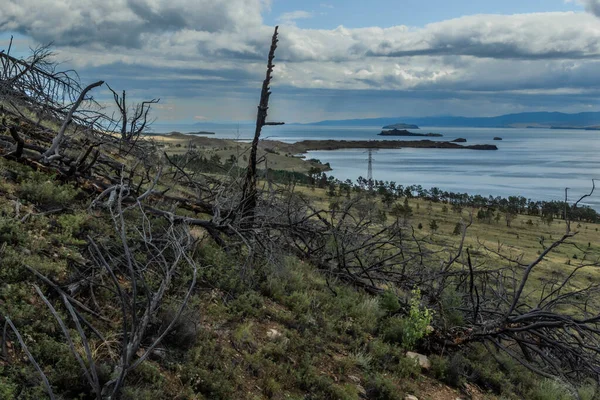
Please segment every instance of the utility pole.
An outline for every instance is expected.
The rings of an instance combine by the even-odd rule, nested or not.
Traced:
[[[373,160],[372,153],[372,149],[368,149],[368,171],[367,178],[369,181],[373,180],[372,162]]]
[[[371,190],[373,187],[373,173],[372,169],[373,159],[372,153],[373,155],[373,149],[368,149],[368,170],[367,179],[369,187]]]

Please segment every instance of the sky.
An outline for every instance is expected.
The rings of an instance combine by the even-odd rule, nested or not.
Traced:
[[[15,36],[12,54],[25,58],[30,47],[51,43],[61,66],[77,70],[84,84],[102,79],[118,90],[127,90],[129,100],[162,99],[153,111],[158,123],[188,123],[210,121],[253,121],[274,25],[280,25],[280,40],[276,55],[270,114],[272,121],[307,122],[328,119],[365,118],[385,116],[430,116],[445,115],[488,116],[527,111],[556,111],[569,112],[600,111],[600,0],[301,0],[4,0],[0,12],[0,50],[6,47],[11,35]],[[95,91],[95,96],[108,106],[111,97],[107,87]]]

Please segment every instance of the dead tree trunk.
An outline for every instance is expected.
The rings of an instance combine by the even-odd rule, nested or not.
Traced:
[[[59,157],[59,153],[60,147],[64,138],[67,128],[73,119],[73,115],[84,100],[88,92],[93,89],[104,84],[104,81],[98,81],[87,86],[80,94],[77,100],[71,107],[61,126],[60,130],[54,138],[51,146],[42,156],[44,162],[48,162],[55,158]]]
[[[245,225],[253,225],[254,213],[256,206],[257,161],[257,151],[261,133],[263,127],[270,125],[283,125],[283,122],[267,122],[268,108],[269,99],[271,94],[269,85],[272,78],[272,72],[274,68],[273,62],[278,41],[278,26],[276,26],[272,39],[268,60],[266,77],[263,83],[260,100],[258,108],[255,134],[252,143],[251,149],[240,205],[240,215]]]
[[[120,130],[121,140],[124,142],[134,142],[153,121],[149,120],[149,115],[152,105],[158,103],[161,99],[153,99],[136,104],[130,108],[126,102],[126,92],[124,89],[121,96],[109,86],[108,86],[113,95],[115,103],[119,111],[121,126]]]

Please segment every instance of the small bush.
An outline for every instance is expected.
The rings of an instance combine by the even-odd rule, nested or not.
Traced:
[[[540,381],[538,385],[531,391],[527,397],[532,400],[566,400],[573,399],[574,395],[567,389],[567,387],[559,382],[547,379]]]
[[[381,336],[386,342],[399,344],[400,346],[403,342],[403,339],[405,327],[406,324],[404,318],[398,317],[390,317],[383,323],[381,331]]]
[[[451,357],[446,370],[444,382],[452,386],[456,387],[460,387],[465,381],[465,371],[467,367],[467,362],[463,356],[459,354],[456,354]]]
[[[454,327],[461,326],[464,321],[463,315],[460,309],[462,302],[460,295],[457,291],[447,289],[443,291],[441,298],[441,317],[444,323],[445,329],[450,329]]]
[[[6,378],[0,376],[0,399],[13,399],[17,398],[18,389],[16,385],[12,383]],[[1,367],[0,369],[0,373],[2,371]]]
[[[39,206],[51,207],[66,206],[73,203],[79,192],[73,185],[67,184],[60,184],[46,175],[38,172],[30,172],[25,180],[20,183],[17,190],[17,195],[21,198]]]
[[[446,382],[450,365],[450,363],[448,359],[444,357],[436,355],[430,355],[429,359],[431,363],[431,367],[430,371],[433,377],[439,381]]]
[[[393,381],[389,378],[384,375],[380,374],[375,374],[369,378],[366,385],[367,397],[372,400],[403,400],[403,395],[399,389]]]
[[[429,327],[433,318],[432,313],[428,308],[422,307],[420,303],[421,299],[420,291],[417,289],[412,292],[412,297],[410,301],[410,307],[408,316],[400,317],[396,316],[389,318],[382,324],[381,331],[382,336],[385,341],[401,345],[405,350],[412,350],[418,341],[428,334]]]
[[[263,311],[264,305],[264,299],[258,293],[253,291],[249,291],[240,295],[234,300],[229,303],[230,309],[237,315],[241,317],[259,317]]]
[[[10,218],[0,217],[0,243],[6,243],[13,246],[18,246],[24,244],[27,239],[27,234],[23,231],[22,226],[14,220]]]
[[[248,351],[252,353],[256,350],[257,346],[256,340],[253,331],[253,323],[247,323],[239,326],[235,330],[232,335],[232,341],[237,349],[244,350]]]
[[[393,313],[397,312],[400,308],[400,304],[397,295],[393,292],[387,289],[381,296],[380,304],[381,308],[389,313]]]

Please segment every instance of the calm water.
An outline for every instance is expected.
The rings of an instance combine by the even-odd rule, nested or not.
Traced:
[[[436,186],[443,190],[475,194],[501,196],[518,195],[537,200],[564,200],[564,188],[569,187],[570,199],[578,198],[591,189],[591,179],[600,179],[600,131],[533,129],[430,128],[422,127],[420,133],[434,132],[443,134],[444,138],[430,138],[434,140],[451,140],[461,137],[467,139],[468,144],[496,144],[499,151],[485,151],[438,149],[411,149],[379,150],[374,153],[373,179],[393,181],[403,185],[419,184],[426,188]],[[264,138],[292,142],[307,139],[387,140],[418,140],[422,138],[400,137],[392,138],[376,136],[382,128],[348,127],[285,126],[264,128]],[[367,155],[364,150],[337,150],[333,151],[311,151],[306,157],[319,159],[324,163],[329,162],[333,170],[330,174],[341,180],[350,179],[354,181],[360,176],[367,177]],[[251,126],[242,126],[238,134],[236,129],[212,129],[218,134],[214,137],[249,139],[254,132]],[[585,202],[600,211],[600,180],[598,192]],[[503,141],[492,141],[495,136],[503,137]]]

